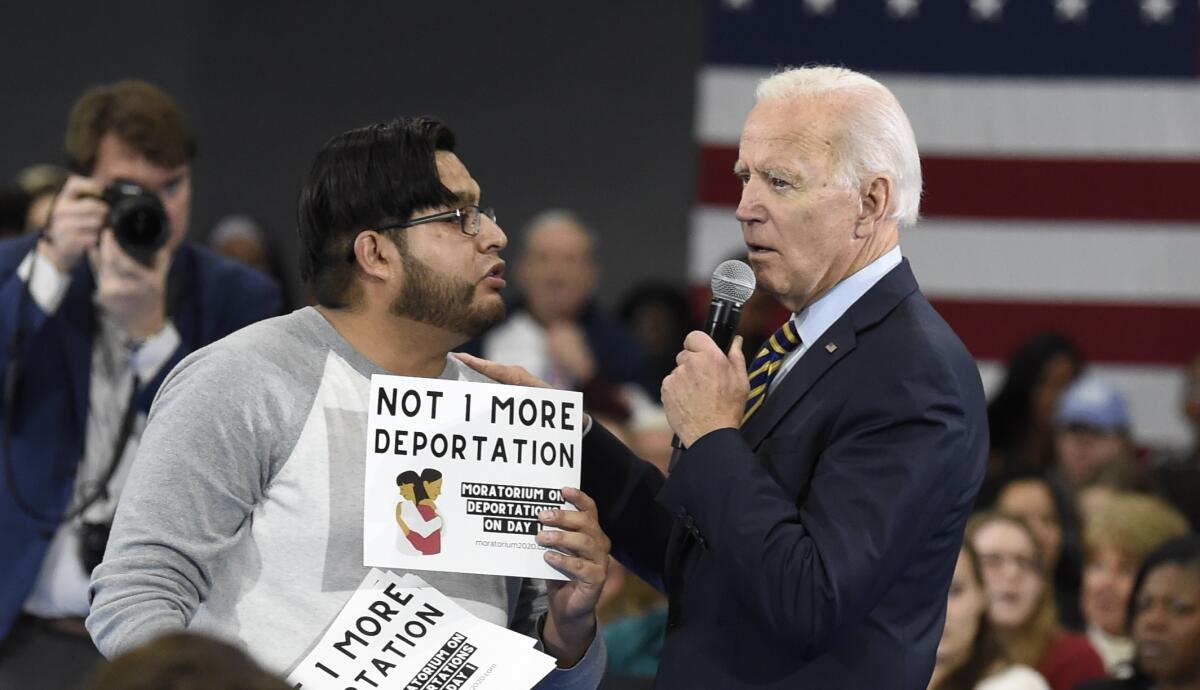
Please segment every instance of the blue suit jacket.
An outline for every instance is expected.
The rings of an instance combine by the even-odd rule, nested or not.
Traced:
[[[693,443],[669,479],[637,458],[602,428],[593,428],[584,442],[583,489],[597,500],[602,526],[612,538],[616,557],[669,594],[671,612],[657,683],[661,688],[878,688],[924,690],[931,673],[944,619],[947,593],[967,519],[984,474],[988,444],[984,395],[976,366],[961,342],[920,293],[906,260],[874,286],[806,352],[743,429],[716,430]]]
[[[19,357],[20,370],[13,408],[0,410],[0,424],[13,424],[10,457],[0,457],[0,463],[9,463],[0,474],[0,639],[5,639],[35,581],[56,523],[31,519],[15,502],[10,485],[10,468],[21,495],[40,513],[61,516],[73,492],[76,467],[83,456],[96,317],[92,299],[96,282],[85,260],[73,270],[71,284],[59,309],[48,318],[30,297],[23,296],[24,284],[16,275],[16,268],[33,247],[36,237],[26,236],[0,243],[0,375],[4,391],[11,384],[13,357],[9,347],[22,309],[25,332]],[[135,403],[146,412],[165,375],[185,355],[255,321],[277,314],[280,308],[280,290],[268,277],[186,241],[176,250],[168,278],[168,311],[181,337],[180,346],[155,379],[144,386]]]

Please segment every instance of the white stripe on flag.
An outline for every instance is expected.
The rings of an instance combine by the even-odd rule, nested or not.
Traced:
[[[1200,157],[1200,127],[1196,126],[1195,114],[1200,112],[1200,84],[1193,80],[1115,80],[918,77],[906,74],[873,74],[896,94],[913,124],[922,153],[1066,157],[1117,157],[1185,159]],[[698,141],[708,144],[736,144],[745,116],[753,105],[755,85],[772,71],[757,67],[706,66],[699,71],[697,87],[696,128]]]
[[[930,296],[1063,301],[1144,301],[1162,303],[1200,303],[1200,278],[1196,277],[1200,255],[1200,233],[1192,226],[1090,222],[1003,222],[938,218],[925,220],[901,235],[901,246],[912,263],[925,294]]]
[[[916,227],[901,234],[901,247],[912,263],[926,296],[1061,301],[1115,301],[1193,304],[1200,301],[1200,262],[1200,234],[1192,225],[1085,222],[1029,222],[944,219],[922,220]],[[721,206],[696,206],[692,210],[688,265],[688,281],[706,284],[714,267],[728,258],[745,252],[741,232],[732,208]]]

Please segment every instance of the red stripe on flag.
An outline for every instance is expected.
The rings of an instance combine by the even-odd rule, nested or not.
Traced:
[[[1025,340],[1040,332],[1053,331],[1065,334],[1077,343],[1090,361],[1121,364],[1178,366],[1200,353],[1200,305],[1172,305],[1125,303],[1085,303],[982,300],[978,299],[934,299],[931,303],[963,341],[976,359],[1006,361]],[[775,330],[788,316],[788,311],[769,297],[763,302],[756,302],[757,318],[742,320],[759,322],[761,333],[749,333],[743,328],[738,332],[758,343]],[[695,285],[692,292],[693,318],[701,323],[712,295],[707,286]]]
[[[1181,365],[1200,352],[1200,305],[1163,305],[1128,303],[1017,302],[956,299],[932,299],[933,305],[959,336],[977,359],[1006,360],[1021,343],[1036,333],[1047,331],[1059,332],[1073,338],[1090,361],[1132,364]]]
[[[1196,194],[1196,180],[1200,180],[1200,160],[1101,160],[924,156],[922,160],[925,188],[921,213],[928,216],[1097,220],[1200,221],[1200,194]],[[699,161],[699,202],[709,205],[736,206],[740,197],[740,183],[731,172],[738,156],[734,146],[702,146]]]

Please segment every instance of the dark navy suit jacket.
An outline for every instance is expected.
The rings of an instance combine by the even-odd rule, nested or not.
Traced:
[[[670,479],[635,457],[598,424],[584,439],[583,489],[597,500],[602,526],[612,539],[617,558],[669,594],[671,612],[656,686],[666,688],[926,689],[943,625],[948,590],[966,522],[984,474],[988,442],[984,394],[976,366],[961,342],[921,294],[906,260],[879,281],[809,348],[742,429],[717,430],[697,440],[684,454]]]
[[[92,299],[96,282],[85,260],[73,270],[70,286],[59,309],[48,317],[25,292],[15,270],[34,245],[36,237],[26,236],[0,243],[0,376],[4,389],[14,384],[11,346],[20,311],[25,332],[17,359],[20,367],[13,407],[0,410],[0,424],[13,424],[9,457],[0,452],[0,559],[0,642],[6,637],[34,583],[56,524],[30,518],[15,502],[9,481],[14,476],[20,493],[37,512],[57,517],[64,511],[73,491],[76,468],[83,456],[96,317]],[[244,326],[280,312],[280,292],[274,282],[259,273],[186,241],[175,251],[168,279],[168,313],[181,337],[180,346],[155,379],[144,386],[135,403],[146,412],[164,377],[183,356]]]

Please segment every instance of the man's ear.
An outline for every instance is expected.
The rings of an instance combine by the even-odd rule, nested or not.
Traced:
[[[879,174],[870,179],[862,190],[861,197],[861,205],[855,232],[857,237],[864,237],[873,233],[876,226],[887,219],[893,202],[894,185],[891,177],[885,174]]]
[[[399,253],[394,243],[384,235],[374,230],[363,230],[355,238],[353,248],[355,259],[361,269],[370,280],[385,281],[395,276],[398,271],[402,272],[402,265],[399,259]]]

